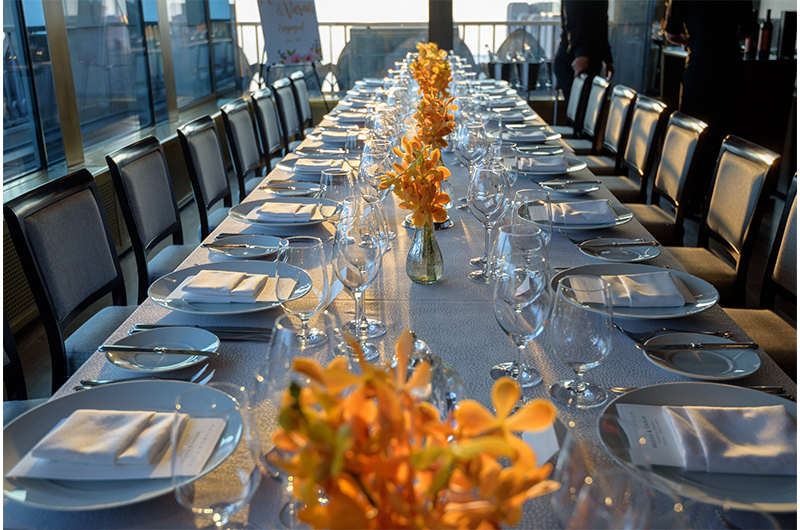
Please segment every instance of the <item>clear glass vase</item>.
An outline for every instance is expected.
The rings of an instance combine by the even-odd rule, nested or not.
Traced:
[[[427,223],[420,227],[416,227],[413,242],[407,256],[406,269],[407,274],[413,282],[427,285],[435,283],[442,277],[444,268],[442,255],[432,226]]]

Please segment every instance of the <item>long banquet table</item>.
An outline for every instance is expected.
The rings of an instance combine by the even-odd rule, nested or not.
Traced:
[[[498,362],[511,360],[515,352],[511,341],[493,318],[490,285],[476,284],[467,278],[473,269],[467,260],[483,254],[484,234],[481,226],[468,210],[450,210],[454,227],[436,232],[444,260],[445,274],[437,284],[428,286],[413,284],[405,274],[405,262],[414,231],[400,226],[407,212],[398,208],[395,196],[386,199],[386,213],[391,229],[398,233],[391,250],[384,256],[381,273],[365,293],[366,315],[386,322],[389,333],[377,340],[385,360],[391,355],[396,337],[406,328],[411,328],[431,349],[457,370],[465,382],[469,396],[491,408],[489,369]],[[43,529],[199,528],[207,524],[184,511],[170,494],[152,500],[123,507],[93,511],[59,512],[27,507],[4,498],[4,528]],[[589,370],[586,378],[607,388],[618,386],[634,387],[693,380],[662,369],[649,362],[627,337],[615,330],[612,353],[596,368]],[[108,339],[111,343],[126,335],[134,323],[251,326],[271,326],[281,309],[240,315],[204,316],[170,311],[148,300]],[[249,385],[258,366],[265,361],[268,343],[222,342],[220,357],[213,360],[214,380]],[[677,320],[625,320],[620,323],[636,332],[671,326],[691,330],[731,330],[741,340],[746,336],[720,308],[716,306],[702,313]],[[547,329],[527,347],[527,361],[543,373],[544,382],[524,392],[531,397],[547,399],[550,384],[574,375],[570,368],[550,354]],[[282,501],[278,482],[265,478],[250,505],[232,519],[237,522],[249,521],[261,528],[280,527],[277,516]],[[558,406],[558,417],[563,424],[578,431],[598,460],[610,459],[601,446],[597,432],[597,422],[603,406],[581,412]],[[70,393],[79,380],[86,378],[128,378],[132,373],[107,364],[104,354],[98,352],[53,396],[53,400]],[[606,262],[586,256],[556,230],[549,245],[550,264],[555,268]],[[755,374],[730,383],[737,385],[780,385],[796,397],[796,386],[763,351],[757,351],[763,364]],[[332,235],[332,227],[326,224],[291,231],[250,226],[228,217],[209,238],[220,232],[269,234],[282,236],[305,234],[326,238]],[[555,528],[560,527],[547,496],[527,502],[519,528]],[[597,231],[572,232],[577,239],[598,236],[634,238],[649,235],[635,219],[627,224]],[[452,154],[444,154],[444,163],[452,172],[451,180],[455,197],[465,196],[468,182],[467,170],[454,161]],[[229,259],[198,247],[179,268]],[[344,321],[353,318],[353,299],[342,293],[329,307]],[[660,256],[646,263],[681,270],[679,265],[663,248]],[[277,169],[268,174],[267,180],[290,179],[293,174]],[[537,186],[522,176],[512,188],[521,189]],[[569,178],[592,179],[592,173],[587,169],[571,174]],[[602,189],[591,196],[616,201],[609,191]],[[264,192],[256,189],[247,200],[265,198]],[[191,367],[175,375],[192,372]]]

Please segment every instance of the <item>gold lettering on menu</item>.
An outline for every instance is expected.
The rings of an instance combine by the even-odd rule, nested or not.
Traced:
[[[274,0],[266,0],[271,7],[277,4],[276,14],[280,16],[284,16],[290,19],[295,15],[301,16],[306,13],[314,13],[314,5],[312,1],[302,2],[296,2],[288,0],[272,1]]]

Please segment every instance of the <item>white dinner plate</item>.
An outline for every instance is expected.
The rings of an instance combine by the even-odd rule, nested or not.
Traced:
[[[229,211],[229,216],[234,219],[241,222],[260,226],[273,227],[292,227],[311,226],[319,224],[326,220],[318,210],[313,217],[307,221],[281,221],[277,222],[257,219],[248,219],[247,216],[253,210],[269,202],[283,203],[287,202],[292,203],[313,204],[317,204],[321,202],[321,208],[331,208],[335,211],[341,206],[334,201],[327,199],[322,199],[302,197],[287,197],[289,198],[258,200],[245,202],[233,207]]]
[[[592,182],[584,182],[566,179],[558,179],[541,182],[538,182],[540,186],[550,191],[567,195],[582,195],[597,191],[600,189],[600,185]]]
[[[282,239],[274,236],[249,234],[247,235],[240,235],[221,238],[215,240],[213,244],[228,244],[232,245],[241,244],[262,246],[267,248],[255,248],[251,249],[245,248],[206,248],[210,251],[219,254],[238,259],[250,259],[268,257],[277,258],[277,249]]]
[[[601,239],[591,239],[584,242],[578,246],[579,250],[586,255],[596,258],[608,261],[624,263],[638,262],[648,260],[656,257],[660,254],[660,250],[659,246],[627,246],[623,247],[603,246],[603,244],[616,243],[633,243],[634,240],[622,238],[603,238]]]
[[[50,510],[79,511],[103,509],[129,505],[173,492],[172,478],[130,480],[81,481],[29,479],[9,479],[5,476],[34,445],[60,421],[78,409],[113,410],[143,410],[161,412],[173,412],[176,398],[182,393],[198,386],[189,382],[156,380],[126,382],[102,386],[49,401],[21,416],[8,425],[3,432],[4,473],[4,494],[6,498],[31,507]],[[203,469],[202,474],[208,473],[224,461],[229,454],[229,450],[217,448]],[[231,437],[237,441],[242,434],[242,421],[227,423],[221,438]],[[213,388],[203,387],[209,392],[218,392],[227,395]]]
[[[645,358],[661,368],[682,375],[698,379],[713,381],[720,381],[738,379],[754,373],[759,369],[761,362],[760,358],[754,350],[748,349],[699,349],[701,350],[644,351]],[[701,343],[729,343],[734,341],[721,337],[685,332],[687,333],[672,333],[659,335],[646,341],[645,345],[659,345]]]
[[[576,172],[584,169],[588,166],[586,163],[576,158],[570,157],[565,157],[567,167],[566,171],[560,172],[522,171],[520,172],[524,175],[531,181],[539,183],[539,180],[543,178],[550,178],[554,176],[563,175]],[[563,190],[553,190],[555,191],[564,192]],[[551,155],[542,155],[546,157]]]
[[[276,165],[277,169],[295,174],[294,179],[314,183],[318,183],[323,169],[341,169],[344,161],[343,155],[327,154],[301,157],[293,154],[288,155]],[[319,161],[320,162],[327,161],[330,163],[338,163],[339,167],[334,165],[315,167],[308,167],[296,169],[295,164],[301,158]],[[275,181],[269,184],[276,184]]]
[[[195,314],[240,314],[261,311],[278,306],[279,302],[231,303],[212,303],[190,302],[180,299],[171,299],[170,294],[189,276],[194,275],[202,270],[231,271],[253,274],[264,274],[275,278],[277,267],[280,267],[281,275],[287,277],[293,276],[297,278],[298,282],[293,294],[293,299],[298,298],[307,293],[311,286],[311,279],[305,271],[291,265],[267,261],[225,261],[194,266],[175,271],[160,278],[151,285],[148,291],[149,298],[159,305],[168,309]]]
[[[670,270],[671,274],[680,279],[695,299],[695,303],[677,307],[645,308],[613,307],[613,317],[618,318],[647,319],[673,319],[696,314],[715,306],[719,299],[719,293],[710,283],[684,272]],[[587,275],[591,276],[614,275],[623,275],[643,273],[660,272],[667,270],[661,267],[632,263],[616,263],[612,264],[594,264],[575,267],[562,272],[556,275],[550,283],[555,291],[560,279],[565,276]]]
[[[616,405],[620,403],[665,406],[752,407],[782,405],[797,422],[797,404],[786,399],[761,392],[731,385],[695,382],[680,382],[650,386],[631,391],[618,397],[607,406],[599,420],[599,435],[603,444],[612,457],[625,466],[635,468],[630,459],[626,437],[617,420]],[[679,467],[665,466],[653,466],[652,472],[667,481],[679,494],[706,503],[744,510],[752,509],[751,504],[766,512],[792,512],[797,510],[797,476],[705,473],[701,472],[688,472]]]
[[[259,187],[259,189],[266,192],[270,195],[281,197],[317,197],[322,190],[318,183],[294,180],[286,180],[284,181],[271,181],[266,184]]]
[[[212,333],[203,329],[192,327],[175,326],[142,331],[124,337],[113,344],[142,347],[161,347],[173,349],[187,349],[210,352],[216,352],[220,345],[219,339]],[[105,352],[106,360],[113,365],[128,370],[143,372],[168,372],[188,367],[207,360],[207,357],[198,355],[185,355],[112,352]]]
[[[628,209],[621,205],[610,204],[610,206],[615,215],[615,220],[607,223],[587,224],[574,224],[552,223],[552,230],[591,230],[607,228],[625,224],[633,219],[633,215]],[[520,218],[527,219],[521,213]],[[536,224],[537,220],[530,220]]]

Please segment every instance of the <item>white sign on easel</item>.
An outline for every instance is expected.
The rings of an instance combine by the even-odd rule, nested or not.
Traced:
[[[321,50],[318,26],[314,0],[259,0],[258,2],[265,43],[268,64],[284,64],[313,63],[318,61],[321,57]]]

